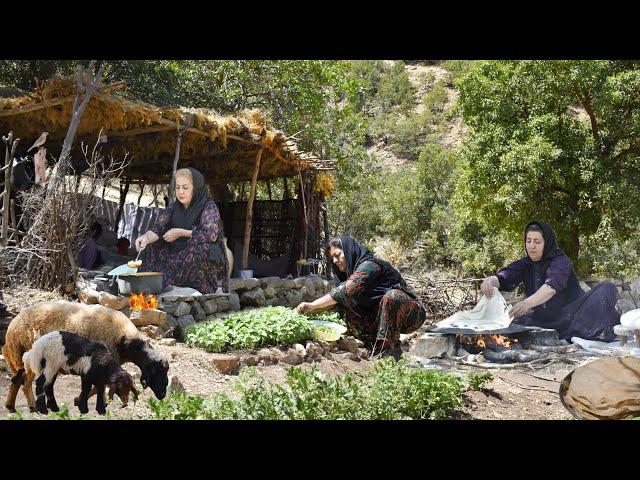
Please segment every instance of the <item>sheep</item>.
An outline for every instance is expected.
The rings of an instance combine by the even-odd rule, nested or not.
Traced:
[[[104,397],[105,384],[109,385],[109,398],[113,399],[114,392],[121,398],[124,407],[128,404],[129,392],[133,392],[135,400],[138,396],[133,377],[117,363],[104,344],[75,334],[63,331],[54,331],[40,337],[22,357],[25,373],[38,377],[36,381],[36,411],[47,415],[49,407],[52,411],[59,411],[53,389],[58,373],[71,373],[81,376],[82,391],[76,404],[82,414],[88,413],[87,401],[93,384],[98,394],[96,408],[97,412],[103,416],[106,412]]]
[[[104,343],[118,363],[133,362],[141,369],[141,381],[143,388],[150,387],[158,399],[165,398],[168,381],[167,371],[169,367],[167,359],[161,353],[154,350],[146,339],[140,335],[134,324],[121,312],[98,305],[88,305],[61,300],[37,303],[22,310],[9,324],[2,353],[11,371],[15,375],[10,385],[5,406],[10,411],[15,411],[15,401],[21,383],[30,409],[35,412],[35,401],[31,386],[35,377],[32,373],[26,374],[22,380],[17,374],[20,369],[24,369],[22,355],[31,348],[33,344],[39,337],[52,331],[61,330],[77,334]]]

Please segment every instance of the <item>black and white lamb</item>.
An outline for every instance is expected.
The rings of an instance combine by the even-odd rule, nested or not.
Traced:
[[[49,407],[52,411],[59,411],[54,395],[54,384],[58,373],[76,374],[81,377],[81,393],[76,403],[81,413],[88,413],[87,401],[93,384],[98,392],[96,411],[103,416],[106,412],[104,397],[105,386],[109,385],[109,398],[113,399],[114,392],[121,398],[124,407],[128,404],[129,393],[133,392],[135,400],[138,396],[133,377],[120,366],[104,344],[75,334],[63,331],[55,331],[46,334],[33,343],[31,350],[24,353],[22,359],[26,373],[31,373],[38,377],[36,381],[36,410],[46,415]]]

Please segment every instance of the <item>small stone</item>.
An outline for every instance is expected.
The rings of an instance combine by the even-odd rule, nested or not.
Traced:
[[[182,302],[179,302],[174,311],[173,315],[176,317],[181,317],[190,313],[191,311],[191,305],[184,301],[180,301]]]
[[[159,327],[158,327],[154,325],[146,325],[148,326],[141,327],[139,330],[146,334],[148,336],[153,339],[155,339],[158,337]]]
[[[299,344],[296,344],[292,347],[294,348],[296,352],[300,353],[303,356],[301,357],[305,357],[307,353],[305,348],[303,345]]]
[[[230,310],[234,311],[238,311],[241,309],[240,298],[238,294],[234,292],[230,292],[227,297],[228,300],[230,305]]]
[[[362,359],[368,359],[370,354],[370,352],[365,348],[358,348],[356,352],[357,356]]]
[[[200,303],[201,302],[195,301],[192,306],[191,312],[196,322],[200,322],[205,320],[207,315],[204,310]]]
[[[161,345],[170,346],[174,346],[178,343],[177,342],[175,338],[164,338],[159,341],[159,342]]]
[[[283,288],[286,290],[291,290],[296,288],[296,284],[294,280],[288,280],[283,283]]]
[[[211,315],[217,312],[218,308],[218,304],[217,304],[216,300],[212,299],[208,300],[204,303],[203,308],[207,315]]]
[[[302,363],[304,359],[304,356],[294,349],[288,349],[280,360],[285,363],[292,365],[297,365]]]
[[[258,355],[245,355],[247,356],[243,356],[242,361],[243,364],[247,366],[257,366],[261,359]]]
[[[324,353],[328,353],[331,349],[331,345],[326,341],[320,340],[317,342],[320,347],[321,347],[324,352]]]
[[[456,352],[456,356],[464,358],[470,355],[470,354],[468,351],[461,347],[459,347]]]
[[[178,304],[177,302],[167,302],[159,304],[158,308],[162,310],[171,315],[174,315]]]
[[[213,366],[219,371],[224,374],[228,374],[233,372],[237,369],[240,360],[238,356],[234,355],[224,354],[218,354],[214,353],[210,355],[210,360]]]
[[[297,307],[303,300],[303,294],[295,290],[292,290],[287,292],[286,296],[288,304],[291,308]]]
[[[349,352],[347,356],[350,360],[359,362],[360,360],[360,358],[357,352]]]
[[[117,310],[121,310],[127,306],[129,306],[129,298],[124,296],[116,296],[111,294],[107,292],[100,292],[98,298],[98,303],[103,306]]]
[[[364,343],[352,336],[343,337],[337,341],[337,347],[342,350],[348,351],[352,353],[356,352],[358,348],[362,348],[364,345]]]
[[[267,287],[272,287],[276,289],[280,288],[283,282],[281,278],[277,277],[273,276],[275,277],[267,277],[259,279],[260,283],[260,285],[263,289]]]
[[[296,288],[301,288],[305,286],[307,281],[307,277],[298,277],[293,280]]]
[[[170,377],[169,386],[169,390],[175,392],[179,392],[184,393],[185,389],[182,383],[179,379],[177,375],[173,375]]]

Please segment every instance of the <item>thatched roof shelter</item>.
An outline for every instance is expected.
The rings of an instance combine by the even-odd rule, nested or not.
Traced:
[[[75,158],[81,158],[80,142],[93,146],[101,129],[106,141],[101,144],[103,153],[121,157],[129,151],[131,163],[123,175],[132,183],[167,183],[171,177],[179,128],[184,131],[181,139],[179,168],[190,166],[199,169],[211,185],[251,180],[258,151],[263,148],[257,180],[294,176],[307,169],[330,169],[330,163],[322,162],[311,154],[300,152],[291,138],[270,126],[262,113],[257,110],[243,111],[234,116],[223,116],[203,109],[163,108],[127,99],[114,92],[127,85],[122,82],[99,87],[93,95],[79,125],[71,155]],[[15,136],[23,139],[23,147],[27,147],[45,131],[50,132],[47,141],[48,156],[58,158],[71,118],[72,107],[77,88],[72,80],[55,77],[38,85],[34,92],[11,98],[0,98],[0,131],[5,132],[12,130]]]

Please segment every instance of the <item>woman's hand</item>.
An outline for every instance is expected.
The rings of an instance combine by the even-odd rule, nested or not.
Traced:
[[[183,237],[189,236],[190,231],[184,229],[178,228],[172,228],[166,232],[163,236],[163,238],[166,242],[171,243],[180,238]]]
[[[519,317],[523,315],[532,308],[529,303],[527,298],[524,300],[517,303],[510,309],[508,313],[511,318],[515,318]]]
[[[135,243],[135,247],[138,252],[145,249],[149,243],[149,240],[146,234],[146,233],[136,238]]]
[[[481,285],[481,291],[487,298],[491,299],[493,294],[493,287],[499,288],[500,284],[497,276],[491,276],[486,278],[485,278]]]
[[[309,302],[301,302],[295,309],[296,313],[300,313],[299,314],[307,312],[311,312],[312,308],[311,303]]]

